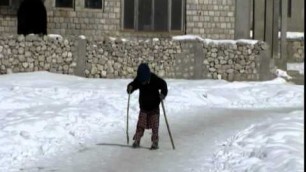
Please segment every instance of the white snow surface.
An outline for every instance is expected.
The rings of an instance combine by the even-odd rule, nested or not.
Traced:
[[[303,111],[295,111],[287,115],[289,116],[287,117],[276,120],[268,120],[259,124],[253,125],[231,137],[224,143],[220,144],[220,149],[205,163],[211,169],[209,170],[214,172],[229,171],[233,172],[244,171],[265,172],[263,171],[272,172],[304,172],[304,124]]]
[[[46,72],[34,72],[32,73],[24,73],[4,75],[0,75],[0,172],[6,172],[23,170],[28,161],[34,162],[40,159],[57,155],[63,155],[83,150],[86,144],[95,144],[100,136],[112,137],[108,134],[116,128],[125,129],[127,99],[126,86],[132,79],[89,79]],[[234,109],[239,108],[254,109],[287,107],[292,108],[303,108],[304,94],[304,86],[289,84],[282,77],[270,81],[260,82],[229,82],[222,80],[183,80],[167,79],[169,92],[165,104],[172,120],[183,118],[174,114],[196,108],[227,108]],[[291,126],[275,129],[279,134],[275,136],[289,138],[290,142],[279,142],[275,143],[268,138],[270,149],[263,147],[269,154],[267,163],[261,161],[260,168],[270,169],[273,165],[282,170],[278,160],[273,161],[272,157],[285,150],[291,150],[289,165],[301,164],[299,151],[293,151],[301,148],[301,142],[295,140],[294,135],[300,136],[300,118],[291,118],[291,114],[282,123],[287,122],[297,124],[297,129]],[[249,153],[253,147],[255,156],[246,157],[245,163],[250,165],[235,166],[232,162],[242,161],[238,156],[231,156],[228,167],[237,169],[254,168],[254,157],[261,154],[262,149],[255,149],[257,143],[249,142],[265,134],[271,135],[272,128],[267,128],[267,123],[246,130],[250,132],[235,137],[237,144],[243,143],[248,148],[245,152]],[[138,90],[131,95],[130,114],[138,114]],[[241,153],[240,146],[230,147],[235,154]],[[138,115],[130,115],[131,125],[137,121]],[[227,162],[215,159],[213,163],[217,166]],[[226,151],[221,157],[224,156],[229,157]],[[262,133],[256,135],[257,130]],[[293,146],[300,146],[293,150]],[[186,118],[191,114],[186,113]],[[299,170],[299,166],[294,166]]]

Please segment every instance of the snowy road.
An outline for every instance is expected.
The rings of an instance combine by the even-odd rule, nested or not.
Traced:
[[[122,171],[129,172],[144,172],[142,171],[153,172],[168,172],[184,171],[182,172],[208,171],[205,166],[205,162],[212,154],[216,150],[218,145],[239,131],[255,123],[259,123],[265,121],[278,119],[287,116],[289,112],[302,109],[296,109],[290,108],[282,109],[250,110],[216,109],[199,109],[187,112],[189,117],[184,119],[177,117],[174,121],[168,118],[174,139],[176,150],[172,151],[170,140],[165,126],[164,117],[161,117],[160,144],[160,149],[156,151],[151,151],[143,148],[135,149],[126,146],[125,133],[122,131],[114,131],[107,140],[101,140],[97,145],[87,148],[82,151],[66,156],[53,159],[48,159],[40,162],[40,168],[31,168],[31,171],[36,170],[70,172],[86,172],[84,171],[97,172],[103,171],[112,172]],[[150,133],[147,129],[145,135],[142,140],[142,146],[146,147],[150,147]],[[130,126],[130,137],[132,137],[135,126]]]
[[[263,82],[229,82],[221,80],[168,80],[169,92],[165,102],[167,114],[175,144],[176,150],[172,150],[163,115],[161,117],[160,140],[160,149],[156,151],[151,151],[147,149],[132,149],[126,145],[125,125],[126,119],[127,96],[125,88],[130,79],[89,79],[43,72],[0,75],[0,172],[72,172],[153,171],[208,172],[208,168],[214,172],[221,171],[239,172],[244,171],[298,172],[303,171],[304,121],[303,112],[304,86],[290,84],[281,78]],[[134,133],[138,115],[138,91],[131,95],[130,110],[130,143]],[[147,131],[141,143],[145,148],[150,146],[150,132]]]

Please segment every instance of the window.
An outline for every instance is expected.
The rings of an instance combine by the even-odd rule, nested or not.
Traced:
[[[291,18],[292,12],[292,1],[290,0],[288,0],[288,12],[287,16],[290,18]]]
[[[85,0],[85,8],[100,9],[102,9],[102,0]]]
[[[184,12],[184,4],[185,0],[124,0],[123,27],[125,29],[133,29],[139,31],[183,31]]]
[[[9,1],[11,0],[0,0],[0,6],[9,6]]]
[[[182,19],[181,21],[182,11],[182,0],[172,0],[172,12],[171,29],[174,30],[179,30],[181,29]]]
[[[73,8],[73,0],[56,0],[56,2],[55,6],[58,7],[69,8]]]
[[[124,28],[127,29],[133,29],[134,27],[134,0],[125,0],[124,5]]]

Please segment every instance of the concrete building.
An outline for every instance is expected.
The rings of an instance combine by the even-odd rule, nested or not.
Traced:
[[[245,11],[250,9],[244,7],[245,2],[250,2],[254,0],[42,0],[47,10],[47,29],[48,33],[65,35],[84,35],[90,37],[97,37],[105,35],[110,35],[117,36],[121,35],[128,36],[142,36],[165,37],[170,35],[193,34],[199,35],[205,38],[216,39],[228,39],[241,38],[234,35],[240,32],[246,22],[250,23],[246,17],[244,17]],[[17,33],[17,11],[22,0],[0,0],[0,34],[13,34]],[[304,31],[304,0],[288,0],[288,31]]]
[[[146,36],[150,35],[159,37],[180,34],[196,34],[206,38],[219,39],[233,39],[235,26],[235,0],[142,0],[45,0],[44,3],[47,10],[48,22],[48,33],[66,35],[83,35],[95,37],[105,35]],[[21,0],[1,0],[0,9],[0,34],[7,33],[12,34],[17,32],[17,20],[16,16],[18,9]]]

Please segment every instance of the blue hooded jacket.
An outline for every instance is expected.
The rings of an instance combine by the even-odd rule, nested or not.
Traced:
[[[160,92],[166,97],[168,92],[167,85],[167,83],[163,79],[159,77],[155,74],[151,72],[147,64],[140,64],[138,69],[136,78],[130,83],[128,84],[128,88],[130,84],[132,87],[131,93],[132,92],[138,89],[139,89],[139,99],[140,109],[146,111],[150,111],[159,108],[160,101]],[[141,83],[145,81],[148,81],[148,83],[144,84]]]
[[[143,82],[149,81],[151,74],[151,72],[149,66],[145,63],[141,63],[138,68],[137,73],[137,77],[136,77],[138,81],[142,83]]]

